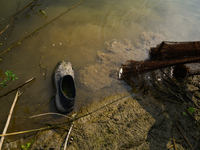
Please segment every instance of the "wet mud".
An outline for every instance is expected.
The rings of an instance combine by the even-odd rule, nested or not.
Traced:
[[[175,86],[171,80],[167,79],[165,74],[162,75],[158,70],[155,74],[160,74],[158,79],[156,76],[155,79],[146,83],[144,86],[140,85],[136,87],[137,91],[131,91],[110,96],[105,98],[98,102],[95,102],[84,108],[83,107],[76,117],[78,119],[73,122],[73,127],[68,142],[67,149],[71,150],[80,149],[144,149],[148,150],[161,149],[168,149],[173,150],[175,146],[180,150],[191,149],[190,144],[194,150],[198,150],[200,147],[199,141],[200,137],[200,128],[199,123],[200,119],[200,115],[198,107],[200,103],[198,87],[192,83],[200,80],[200,76],[190,77],[188,80],[187,85],[185,80],[178,80],[172,79],[177,86]],[[62,124],[62,126],[68,130],[58,129],[42,131],[33,136],[29,140],[34,138],[34,142],[32,142],[30,149],[32,150],[39,149],[43,149],[47,150],[52,149],[61,149],[65,143],[65,139],[71,124]],[[23,145],[27,138],[12,142],[4,143],[4,149],[19,149],[19,146]],[[181,92],[187,92],[187,96],[181,94],[184,101],[183,102],[171,93],[177,93],[178,87],[182,89]],[[186,111],[187,107],[188,106],[194,107],[195,111],[190,114]],[[145,92],[143,87],[147,87],[147,83],[150,87]],[[165,82],[165,87],[164,84],[159,84],[159,82]],[[174,146],[173,137],[176,141]],[[196,102],[196,107],[192,102]],[[188,98],[188,97],[193,100],[191,102]],[[150,76],[150,72],[147,76]]]
[[[97,54],[98,62],[95,64],[90,65],[86,67],[82,70],[80,72],[80,81],[87,89],[92,91],[94,92],[98,91],[103,88],[108,87],[110,87],[117,80],[115,80],[118,76],[118,72],[122,63],[124,63],[128,60],[132,59],[138,61],[148,59],[148,51],[150,47],[154,46],[164,40],[165,38],[164,36],[151,32],[143,32],[142,36],[141,37],[141,41],[134,45],[129,41],[125,40],[125,42],[122,42],[114,40],[114,41],[109,43],[108,41],[106,44],[106,50],[105,52],[99,51]]]

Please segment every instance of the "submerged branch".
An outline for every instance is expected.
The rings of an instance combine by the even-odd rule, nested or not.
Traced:
[[[34,76],[33,78],[32,78],[28,80],[24,83],[20,85],[8,92],[0,96],[0,98],[1,98],[16,90],[19,88],[20,88],[30,82],[36,79],[35,78]]]
[[[0,33],[1,35],[10,25],[9,23]]]
[[[73,6],[69,8],[69,9],[62,13],[58,16],[45,24],[34,31],[25,37],[14,44],[3,52],[1,54],[0,52],[0,57],[8,51],[17,45],[19,44],[17,43],[20,43],[24,40],[31,36],[35,33],[39,31],[37,30],[39,30],[46,26],[60,17],[69,11],[77,6],[85,0],[82,0]],[[36,1],[34,0],[31,4]]]
[[[1,134],[0,137],[5,136],[14,135],[26,133],[37,131],[46,130],[44,129],[49,129],[52,127],[46,127],[42,128],[30,130],[23,131],[10,133],[5,134]]]
[[[179,130],[185,139],[188,144],[192,150],[193,150],[193,147],[192,146],[187,139],[183,133],[183,132],[177,123],[176,124]]]
[[[40,114],[29,117],[30,118],[38,117],[46,115],[57,115],[69,118],[72,118],[70,117],[69,116],[58,113],[50,113],[52,112],[48,113]]]
[[[19,89],[16,94],[15,98],[12,105],[8,116],[7,121],[2,134],[5,135],[7,131],[11,118],[15,105],[18,97],[19,91]],[[2,136],[0,142],[0,150],[2,146],[3,145],[4,137],[5,136]]]
[[[2,22],[17,14],[24,10],[24,9],[28,7],[32,4],[38,0],[35,0],[33,1],[18,11],[10,16],[6,18],[2,21],[0,22]]]

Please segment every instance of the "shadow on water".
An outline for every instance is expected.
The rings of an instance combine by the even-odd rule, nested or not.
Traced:
[[[172,68],[166,68],[164,72],[158,70],[137,76],[133,76],[128,80],[127,78],[127,83],[133,88],[130,94],[137,93],[137,94],[133,96],[133,99],[136,99],[141,106],[155,119],[155,121],[148,133],[147,140],[149,143],[149,149],[153,150],[158,149],[167,149],[168,146],[174,146],[173,139],[174,138],[176,142],[176,148],[181,149],[190,149],[190,145],[189,145],[180,131],[179,128],[182,130],[185,136],[194,149],[199,149],[200,145],[198,141],[199,136],[198,133],[200,130],[198,123],[195,119],[195,114],[190,115],[187,111],[189,107],[196,108],[194,104],[191,100],[195,101],[194,96],[194,91],[199,89],[189,85],[188,86],[186,79],[172,79]]]

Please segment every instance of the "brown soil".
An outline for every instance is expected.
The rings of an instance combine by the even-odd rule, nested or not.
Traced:
[[[170,149],[174,149],[172,130],[174,135],[176,148],[180,150],[191,149],[189,145],[179,130],[176,124],[180,127],[188,141],[192,145],[193,149],[198,150],[200,147],[199,136],[200,128],[197,122],[195,122],[194,118],[199,122],[200,117],[199,110],[190,102],[184,104],[166,101],[162,101],[161,99],[155,99],[152,86],[147,92],[128,92],[110,96],[97,103],[94,103],[85,108],[83,108],[76,118],[80,118],[73,122],[74,125],[70,136],[67,149],[71,150],[80,149],[134,149],[144,149],[148,150],[163,149],[167,149],[167,147],[172,146]],[[48,130],[38,133],[30,149],[32,150],[39,149],[62,149],[66,136],[68,132],[60,129],[55,129],[53,130]],[[18,149],[24,142],[22,139],[16,142],[5,143],[3,149]],[[185,109],[188,104],[195,108],[195,112],[192,114],[193,118],[187,113]],[[195,92],[192,96],[192,98],[198,105],[198,101],[199,92]],[[187,90],[192,90],[199,89],[191,84],[187,85]],[[166,100],[177,101],[177,99],[171,98]],[[156,95],[164,94],[158,91],[157,90]],[[69,124],[64,127],[69,129],[70,125]],[[175,87],[171,86],[173,90],[176,92]],[[141,87],[137,90],[144,91]],[[169,92],[168,88],[163,92]],[[184,111],[188,115],[183,115]],[[164,90],[161,87],[160,91]],[[80,117],[85,115],[85,117]]]

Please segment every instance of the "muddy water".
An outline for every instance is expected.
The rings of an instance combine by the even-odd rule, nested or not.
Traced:
[[[27,118],[35,113],[41,106],[47,102],[54,93],[52,88],[51,77],[54,68],[58,62],[65,59],[70,61],[75,69],[76,85],[77,90],[76,111],[82,104],[87,104],[93,101],[97,101],[106,96],[116,93],[125,91],[130,88],[122,81],[115,80],[115,73],[119,68],[121,63],[124,63],[128,59],[143,60],[148,58],[148,49],[164,40],[188,41],[200,39],[200,9],[199,11],[200,2],[197,0],[185,1],[187,0],[170,0],[166,1],[156,0],[142,0],[138,1],[128,0],[125,2],[122,0],[85,0],[79,5],[66,13],[17,45],[1,57],[0,68],[1,82],[5,76],[4,72],[7,70],[13,70],[19,79],[8,84],[5,88],[0,90],[0,95],[14,88],[32,77],[36,77],[36,81],[23,88],[24,94],[20,96],[15,108],[12,120],[8,132],[19,131],[38,127],[38,123],[45,123],[52,119],[60,120],[54,116],[50,116],[31,120]],[[28,4],[32,2],[31,0],[23,0],[19,1],[13,0],[8,1],[0,1],[0,33],[7,25],[11,24],[0,36],[0,44],[1,42],[0,52],[2,52],[29,34],[79,2],[79,0],[71,0],[67,1],[59,0],[38,1],[31,11],[30,6],[16,16],[13,28],[11,28],[13,18],[5,19]],[[2,131],[15,94],[16,93],[12,93],[7,96],[0,99],[0,130]],[[56,112],[54,101],[50,101],[46,107],[40,112]],[[40,69],[40,62],[45,69]],[[46,76],[44,70],[47,69]]]

